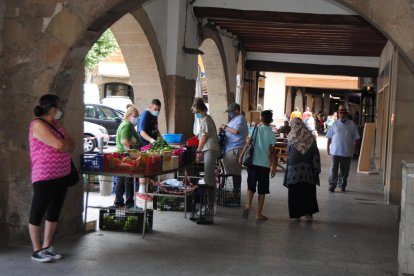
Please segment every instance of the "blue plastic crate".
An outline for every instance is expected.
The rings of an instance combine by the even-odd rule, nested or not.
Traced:
[[[101,154],[82,154],[81,157],[81,167],[83,171],[102,171],[103,169],[103,155]]]

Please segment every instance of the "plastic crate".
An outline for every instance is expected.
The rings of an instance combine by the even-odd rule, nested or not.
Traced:
[[[185,199],[183,198],[166,197],[162,196],[154,196],[153,199],[153,208],[157,210],[166,211],[173,211],[184,212],[185,208]],[[192,204],[191,200],[192,198],[192,194],[187,194],[187,212],[191,212]]]
[[[135,211],[122,209],[108,208],[101,208],[99,218],[99,228],[102,230],[127,232],[142,233],[143,223],[144,211]],[[145,231],[150,232],[153,226],[153,210],[147,210],[145,224],[146,222]]]
[[[81,167],[83,171],[99,171],[99,172],[103,170],[103,155],[101,154],[82,154],[81,157]]]
[[[217,205],[225,207],[240,207],[241,199],[241,191],[240,187],[235,187],[233,183],[233,175],[222,175],[220,176],[221,182],[217,190],[218,194],[217,201]]]

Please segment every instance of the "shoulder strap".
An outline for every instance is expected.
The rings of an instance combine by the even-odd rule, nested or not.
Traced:
[[[254,137],[253,139],[255,132],[257,137],[256,129],[257,131],[257,126],[255,126],[253,130],[251,138],[249,142],[249,146],[251,144],[253,144],[254,147],[254,142],[255,138]]]
[[[56,128],[51,124],[45,120],[41,118],[37,118],[37,119],[42,121],[49,125],[52,129],[58,133],[63,139],[64,137],[64,135]]]

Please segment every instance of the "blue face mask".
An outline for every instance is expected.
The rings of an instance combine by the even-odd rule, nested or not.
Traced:
[[[195,114],[196,118],[201,119],[203,118],[203,115],[199,113],[197,113]]]
[[[229,112],[229,117],[231,121],[236,115],[234,112]]]
[[[159,113],[158,111],[151,111],[151,114],[156,117],[160,114]]]

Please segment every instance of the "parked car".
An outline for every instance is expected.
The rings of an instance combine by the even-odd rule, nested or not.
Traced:
[[[130,98],[125,96],[112,96],[104,98],[101,100],[101,104],[111,107],[114,109],[120,110],[124,112],[126,111],[126,106],[129,104],[133,104]]]
[[[115,135],[118,127],[121,123],[123,119],[123,112],[104,105],[96,104],[85,104],[84,121],[94,123],[102,126],[106,128],[109,136],[110,136],[110,142],[115,142]]]
[[[84,152],[87,153],[92,153],[95,149],[96,148],[107,148],[108,146],[109,139],[107,130],[103,126],[85,121],[84,122]],[[102,142],[102,146],[101,143],[101,137],[103,138]]]

